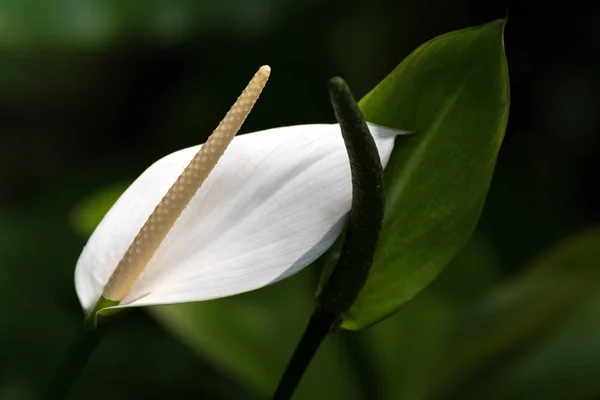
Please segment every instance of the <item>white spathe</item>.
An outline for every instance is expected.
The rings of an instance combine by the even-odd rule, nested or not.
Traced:
[[[130,307],[198,301],[230,296],[259,288],[294,274],[315,260],[331,246],[342,230],[345,218],[351,206],[352,192],[349,162],[338,124],[315,124],[277,128],[239,136],[235,138],[215,168],[184,210],[120,306]],[[154,208],[200,148],[196,146],[170,154],[154,163],[124,192],[93,233],[78,260],[75,273],[76,292],[83,307],[88,313],[94,307],[117,264]],[[369,124],[384,167],[388,160],[398,131]]]

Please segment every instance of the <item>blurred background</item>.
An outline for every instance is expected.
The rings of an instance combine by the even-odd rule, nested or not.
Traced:
[[[505,40],[510,74],[512,101],[508,129],[484,213],[474,240],[434,284],[390,319],[365,332],[338,334],[328,339],[300,386],[297,399],[423,399],[441,382],[452,381],[441,389],[440,398],[600,399],[600,299],[592,294],[539,292],[518,285],[532,258],[563,240],[594,226],[600,217],[600,195],[595,165],[600,158],[600,32],[597,26],[600,8],[590,3],[585,10],[572,3],[447,0],[366,1],[268,0],[107,0],[103,1],[45,0],[0,0],[0,399],[38,399],[83,317],[73,286],[73,268],[88,235],[119,192],[155,160],[175,150],[204,142],[260,64],[270,64],[274,71],[269,86],[243,128],[244,132],[300,123],[334,122],[325,83],[335,74],[345,78],[359,99],[418,45],[445,32],[509,16]],[[130,311],[106,336],[72,392],[72,399],[130,398],[209,399],[265,398],[273,389],[311,312],[312,271],[308,271],[261,291],[203,304]],[[492,338],[470,353],[471,337],[484,338]],[[482,314],[493,324],[468,323]],[[539,321],[530,329],[519,329],[532,320]],[[480,354],[462,362],[464,354]],[[598,264],[597,258],[581,261]]]

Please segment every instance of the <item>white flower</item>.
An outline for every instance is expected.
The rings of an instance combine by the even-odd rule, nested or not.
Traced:
[[[278,128],[237,136],[231,143],[223,156],[198,190],[193,190],[181,213],[176,215],[172,226],[168,226],[165,237],[159,241],[135,274],[113,274],[128,250],[134,258],[141,250],[131,244],[156,207],[202,146],[196,146],[170,154],[154,163],[125,191],[92,234],[77,263],[75,274],[76,291],[83,308],[89,313],[102,296],[119,302],[119,307],[130,307],[198,301],[230,296],[262,287],[294,274],[312,262],[331,246],[340,233],[351,204],[352,192],[349,162],[338,124],[314,124]],[[387,163],[398,131],[369,124],[383,164]],[[117,280],[126,281],[120,294],[110,288]]]

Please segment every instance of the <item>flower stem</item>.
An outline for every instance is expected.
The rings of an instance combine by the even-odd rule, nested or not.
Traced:
[[[104,335],[112,318],[99,318],[95,321],[95,316],[90,316],[85,320],[74,338],[44,394],[43,400],[62,400],[66,398],[73,384],[93,353],[96,347]]]
[[[310,362],[316,353],[320,345],[330,331],[335,321],[335,317],[325,313],[318,307],[313,313],[299,343],[296,348],[290,360],[274,394],[271,400],[290,400]]]

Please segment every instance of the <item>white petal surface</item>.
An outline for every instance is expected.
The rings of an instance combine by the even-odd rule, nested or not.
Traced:
[[[228,296],[259,288],[295,273],[312,262],[330,247],[340,233],[351,204],[351,183],[349,163],[338,124],[321,124],[277,128],[236,137],[220,161],[179,218],[121,305],[136,306],[198,301]],[[151,212],[201,146],[197,146],[170,154],[150,166],[124,193],[103,219],[87,243],[77,263],[75,275],[76,289],[84,310],[91,310],[102,293],[104,286],[133,239]],[[384,166],[389,158],[397,131],[370,124]]]

